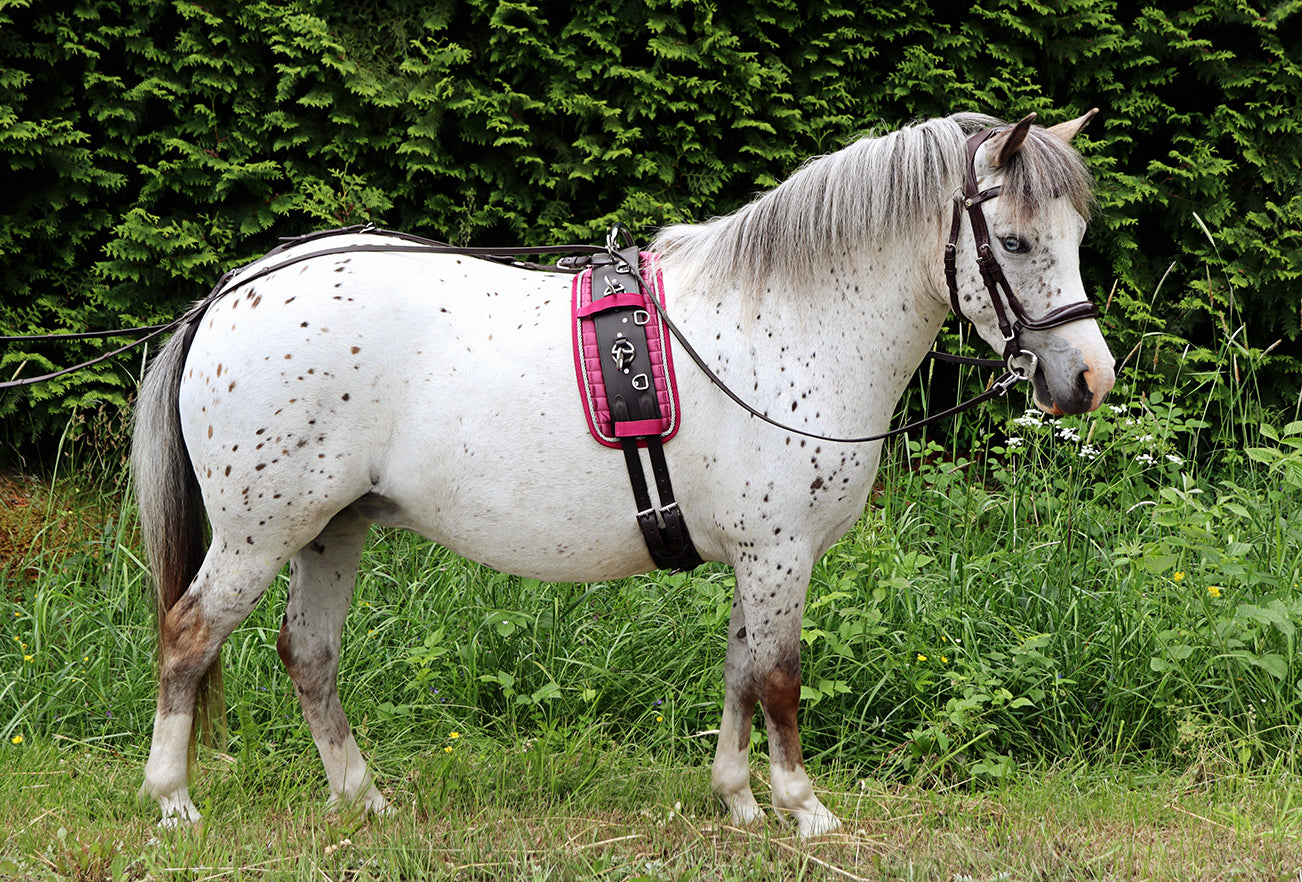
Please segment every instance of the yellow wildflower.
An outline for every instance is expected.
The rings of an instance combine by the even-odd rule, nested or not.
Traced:
[[[24,737],[20,734],[15,734],[11,739],[11,744],[18,745],[23,743]]]
[[[453,747],[449,745],[444,748],[444,749],[446,753],[450,753],[453,751]]]
[[[925,655],[920,653],[916,655],[916,660],[919,662],[924,662],[928,660],[928,657]]]
[[[1218,586],[1212,585],[1214,586],[1208,586],[1207,591],[1210,596],[1214,598],[1219,598],[1222,594],[1222,589]]]
[[[656,721],[657,723],[662,722],[663,722],[663,716],[657,716]]]
[[[449,739],[458,739],[462,737],[460,731],[453,731],[449,733]]]
[[[24,660],[25,662],[29,662],[33,661],[34,657],[33,655],[24,655]]]
[[[1174,582],[1179,582],[1183,580],[1185,575],[1183,571],[1176,571],[1172,577]]]

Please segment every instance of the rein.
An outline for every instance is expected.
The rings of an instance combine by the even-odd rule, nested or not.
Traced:
[[[336,254],[363,252],[383,253],[404,252],[427,254],[453,254],[512,263],[523,268],[574,272],[579,267],[573,262],[590,259],[589,255],[605,253],[604,247],[586,245],[521,247],[509,248],[456,246],[395,231],[381,230],[368,224],[307,234],[282,240],[281,244],[263,256],[261,260],[280,254],[293,247],[326,237],[354,233],[375,232],[402,239],[412,244],[401,247],[390,245],[359,245],[343,246],[292,256],[282,261],[263,267],[228,286],[234,276],[249,266],[238,267],[223,274],[206,297],[180,316],[166,323],[106,331],[40,335],[2,336],[0,343],[92,339],[142,335],[131,342],[79,364],[43,375],[0,382],[0,390],[34,385],[70,374],[123,354],[159,336],[199,319],[213,301],[223,294],[284,268],[309,259]],[[555,265],[542,265],[513,259],[518,257],[548,255],[562,255]]]
[[[994,398],[1002,397],[1016,384],[1033,376],[1038,366],[1038,355],[1020,345],[1021,330],[1047,330],[1079,320],[1097,317],[1097,308],[1087,300],[1055,308],[1038,319],[1030,317],[1007,281],[991,247],[989,229],[980,204],[1001,194],[1002,186],[978,190],[974,158],[981,145],[999,130],[991,128],[974,133],[966,142],[967,159],[962,194],[955,194],[950,234],[944,252],[944,268],[952,311],[962,319],[969,321],[960,306],[957,282],[957,246],[964,210],[968,214],[977,253],[977,263],[992,304],[1005,345],[1003,360],[969,358],[928,351],[929,359],[986,367],[1004,367],[1005,371],[991,383],[984,392],[943,411],[882,433],[857,437],[833,437],[802,430],[772,419],[740,398],[711,370],[654,298],[649,298],[664,323],[697,366],[722,392],[751,415],[782,430],[808,438],[836,443],[861,443],[886,439],[948,419]],[[1001,289],[1008,304],[1007,310],[1000,296]],[[613,254],[612,243],[608,241],[607,250]]]
[[[767,416],[742,399],[709,367],[654,296],[646,296],[669,331],[701,371],[725,395],[752,416],[791,434],[834,443],[860,443],[882,440],[939,422],[1006,394],[1017,383],[1031,378],[1038,366],[1038,357],[1020,344],[1021,330],[1045,330],[1097,315],[1097,308],[1087,300],[1056,308],[1038,319],[1030,317],[1010,286],[995,257],[981,204],[1001,194],[1001,186],[978,190],[974,162],[978,148],[999,129],[987,129],[969,136],[963,192],[954,196],[951,231],[944,253],[945,273],[952,311],[966,321],[959,302],[956,262],[958,240],[964,210],[968,214],[977,252],[977,262],[1005,343],[1004,360],[972,358],[929,351],[931,359],[972,366],[1006,368],[983,393],[940,412],[882,433],[855,437],[827,436],[790,426]],[[41,376],[0,382],[0,390],[35,384],[56,378],[120,355],[162,334],[198,320],[213,301],[229,291],[297,263],[326,255],[361,252],[384,253],[452,254],[508,262],[521,268],[574,273],[600,259],[620,263],[618,239],[632,246],[633,238],[622,224],[617,223],[610,229],[605,246],[462,247],[375,227],[367,224],[288,238],[261,259],[270,258],[307,242],[341,234],[376,232],[401,239],[410,244],[348,245],[295,255],[263,267],[232,282],[232,278],[248,265],[225,272],[205,298],[171,322],[114,331],[2,337],[3,342],[101,338],[144,334],[132,342],[80,364]],[[562,254],[553,265],[528,263],[516,258]],[[635,275],[643,294],[648,294],[640,277]]]

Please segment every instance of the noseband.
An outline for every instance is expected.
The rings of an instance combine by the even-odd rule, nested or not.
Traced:
[[[968,320],[959,304],[956,263],[957,245],[963,212],[967,210],[976,247],[978,267],[992,304],[1005,345],[1003,356],[1008,370],[1020,379],[1031,379],[1038,365],[1038,356],[1021,345],[1020,334],[1022,330],[1047,330],[1079,320],[1098,316],[1096,307],[1087,300],[1057,307],[1039,318],[1031,318],[1013,291],[995,257],[981,203],[998,196],[1002,190],[1001,185],[978,191],[974,162],[978,148],[998,130],[987,129],[971,135],[967,141],[967,162],[962,193],[954,195],[951,231],[944,253],[945,273],[952,310],[958,317]],[[1004,293],[1004,300],[999,295],[1000,288]]]

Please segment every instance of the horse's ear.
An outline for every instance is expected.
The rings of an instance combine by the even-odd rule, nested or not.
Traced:
[[[1048,128],[1047,132],[1057,137],[1067,143],[1080,132],[1092,119],[1099,112],[1099,108],[1092,108],[1079,118],[1058,124]]]
[[[1022,146],[1033,122],[1037,115],[1032,111],[1020,121],[1011,129],[996,136],[994,167],[1001,168]]]

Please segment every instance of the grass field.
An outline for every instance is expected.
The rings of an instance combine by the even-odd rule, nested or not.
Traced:
[[[154,807],[132,800],[143,756],[138,746],[122,753],[69,743],[40,745],[8,763],[9,836],[0,854],[0,877],[8,879],[153,879],[804,880],[1296,880],[1302,864],[1302,812],[1293,775],[1279,772],[1212,776],[1197,768],[1182,774],[1128,768],[1068,767],[1027,771],[1018,782],[978,790],[861,778],[843,768],[826,768],[818,778],[831,806],[849,820],[843,831],[804,843],[779,824],[735,829],[707,796],[708,774],[700,764],[665,764],[662,753],[596,738],[547,739],[509,746],[468,736],[452,756],[436,750],[410,754],[374,747],[389,791],[403,808],[380,822],[324,812],[317,759],[310,749],[282,750],[254,761],[205,754],[200,773],[209,819],[192,828],[167,833],[154,827]]]
[[[229,743],[202,753],[193,791],[206,822],[174,834],[154,828],[156,807],[136,802],[155,698],[151,600],[120,462],[69,444],[54,480],[0,483],[4,519],[0,729],[7,842],[0,850],[0,879],[410,879],[1302,879],[1302,822],[1295,755],[1302,730],[1302,668],[1295,643],[1302,616],[1302,424],[1240,425],[1238,447],[1211,437],[1205,416],[1180,404],[1197,398],[1120,390],[1098,414],[1050,422],[1033,415],[985,415],[950,429],[946,443],[912,441],[893,450],[866,516],[816,567],[805,617],[802,721],[808,764],[846,830],[805,844],[780,824],[733,830],[708,795],[708,765],[722,700],[721,664],[733,577],[723,566],[596,585],[554,585],[492,573],[405,533],[377,531],[364,559],[339,678],[344,706],[398,814],[379,822],[325,812],[325,778],[274,647],[284,596],[284,577],[226,646]],[[760,757],[753,764],[762,801],[767,771]]]

